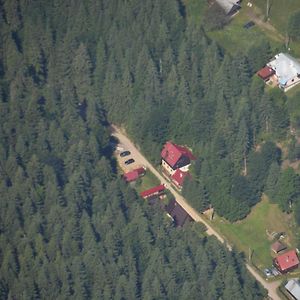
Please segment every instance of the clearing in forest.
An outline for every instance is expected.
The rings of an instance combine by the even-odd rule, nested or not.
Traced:
[[[263,197],[262,201],[252,208],[251,213],[244,219],[235,223],[231,223],[224,219],[216,216],[212,223],[226,238],[233,245],[240,251],[244,252],[248,260],[250,253],[252,263],[261,269],[272,266],[272,254],[270,248],[272,243],[276,242],[276,238],[272,239],[272,236],[276,237],[276,233],[285,232],[285,238],[281,240],[289,247],[295,247],[297,236],[296,237],[297,231],[293,216],[284,213],[279,209],[277,204],[273,204],[265,197]]]

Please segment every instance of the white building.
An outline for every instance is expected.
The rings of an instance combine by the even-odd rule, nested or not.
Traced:
[[[288,54],[282,53],[278,53],[280,54],[275,55],[275,59],[268,63],[267,66],[273,69],[277,78],[278,82],[278,86],[284,90],[285,92],[294,86],[300,83],[300,62]]]
[[[232,15],[238,11],[241,8],[240,3],[242,1],[228,0],[216,0],[216,1],[219,5],[219,6],[223,8],[223,9],[227,15]]]
[[[299,281],[295,279],[290,279],[285,286],[286,289],[293,298],[297,300],[300,300],[300,285]]]

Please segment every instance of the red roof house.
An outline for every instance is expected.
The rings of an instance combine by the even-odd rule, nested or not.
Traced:
[[[147,198],[154,195],[158,195],[162,193],[165,189],[165,187],[162,183],[161,185],[154,187],[150,189],[144,191],[140,193],[140,196],[146,199]]]
[[[181,171],[180,169],[177,169],[173,175],[171,177],[173,183],[180,189],[182,188],[184,181],[186,177],[191,177],[190,173],[188,172]]]
[[[285,273],[298,267],[299,263],[299,260],[297,254],[295,250],[291,250],[281,255],[274,259],[274,264],[278,270],[282,273]]]
[[[124,178],[126,182],[132,182],[138,179],[140,176],[144,175],[145,171],[145,169],[143,168],[138,168],[134,170],[126,173],[123,175],[123,179]]]
[[[268,80],[271,76],[275,74],[275,71],[271,68],[267,66],[266,66],[263,68],[259,71],[258,71],[257,75],[263,79],[264,80]]]
[[[162,164],[168,171],[172,175],[176,169],[181,168],[190,164],[191,160],[195,160],[196,159],[193,155],[190,150],[185,147],[177,145],[169,141],[164,145],[162,152],[161,153],[162,160]],[[168,168],[172,168],[169,171]]]

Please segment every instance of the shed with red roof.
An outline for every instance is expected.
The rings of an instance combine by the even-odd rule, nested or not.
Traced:
[[[263,79],[263,80],[267,81],[271,76],[275,74],[275,71],[271,68],[267,66],[265,66],[265,67],[258,71],[257,75]]]
[[[277,241],[273,244],[272,244],[271,248],[273,252],[277,253],[276,254],[286,249],[287,248],[286,245],[283,244],[279,241]]]
[[[134,170],[123,174],[123,178],[124,178],[126,182],[132,182],[136,180],[140,177],[144,175],[145,174],[145,170],[142,166],[141,168],[138,168]]]
[[[180,168],[188,167],[190,165],[191,161],[196,159],[190,150],[185,147],[176,144],[169,141],[164,145],[164,146],[161,153],[162,163],[162,165],[164,169],[169,175],[173,175],[175,171],[176,170]]]
[[[161,185],[159,185],[144,191],[140,193],[140,196],[144,198],[145,199],[152,196],[157,195],[159,195],[163,193],[165,189],[165,187],[162,183]]]
[[[274,259],[274,264],[278,270],[282,273],[285,273],[294,269],[298,267],[299,265],[299,259],[295,250],[291,250],[279,256]]]

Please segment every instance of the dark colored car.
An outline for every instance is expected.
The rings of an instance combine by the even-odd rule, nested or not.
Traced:
[[[243,26],[245,29],[248,29],[254,26],[256,24],[252,21],[251,21],[247,23]]]
[[[135,160],[131,158],[131,159],[126,160],[125,163],[127,165],[131,164],[135,162]]]
[[[120,153],[120,156],[123,157],[130,155],[132,153],[129,151],[124,151]]]

